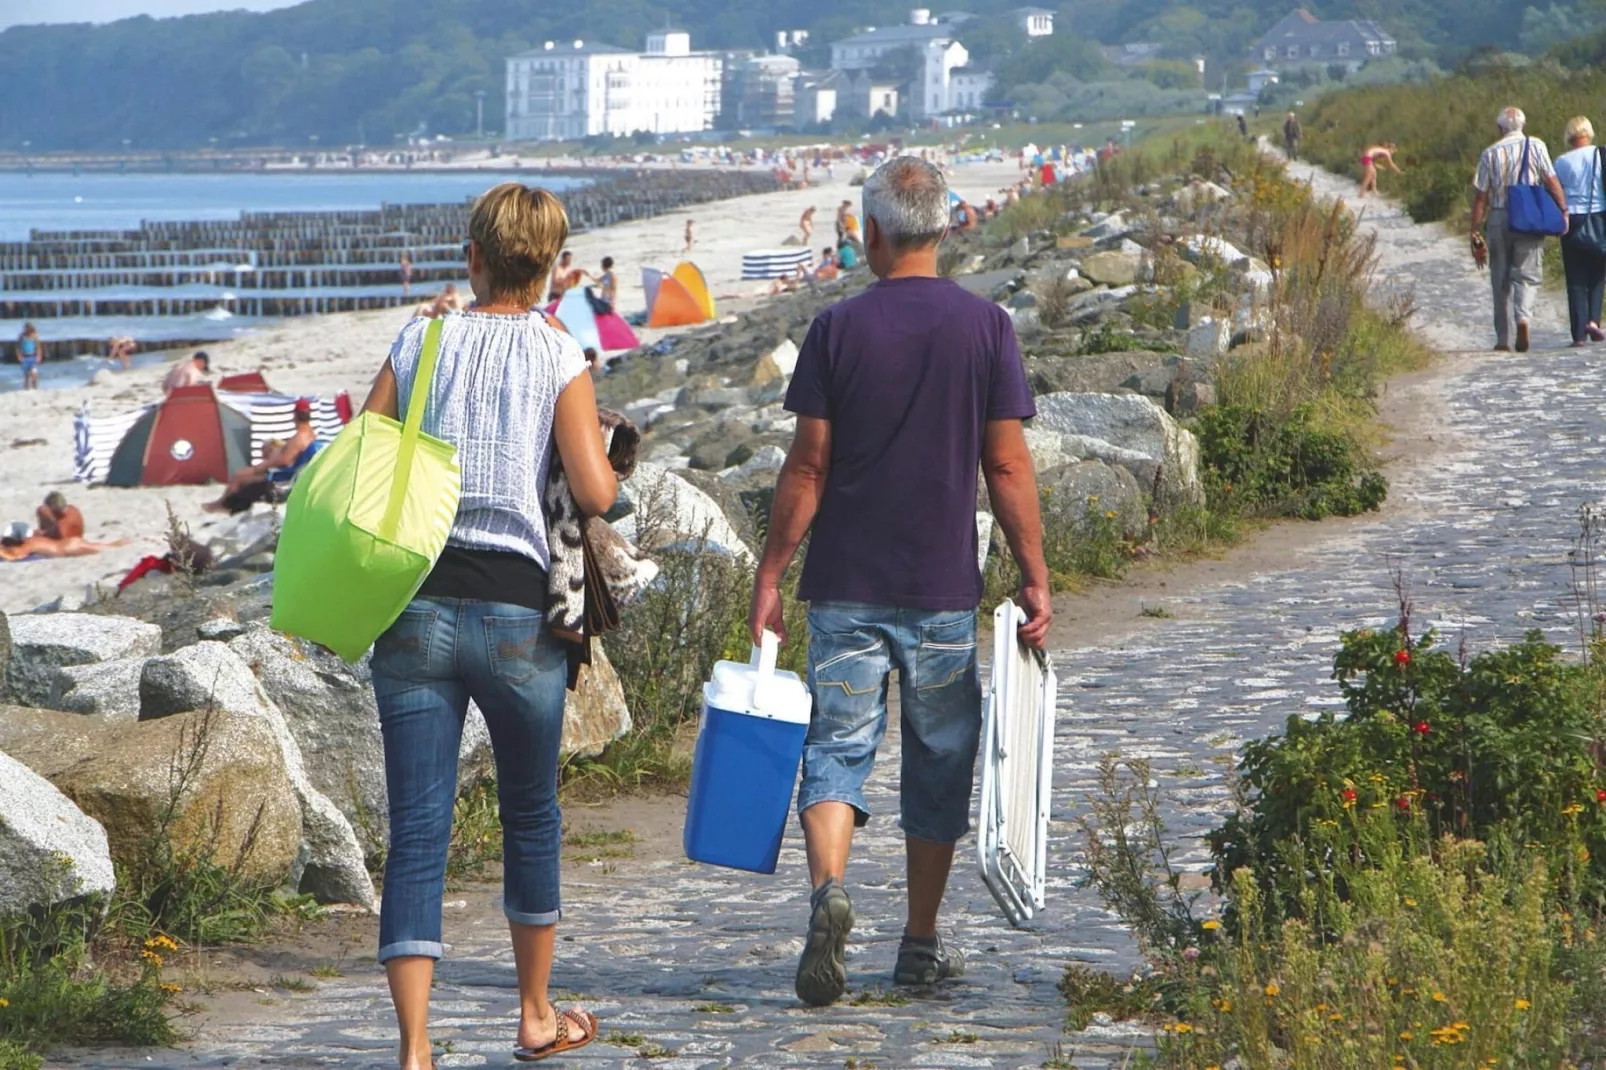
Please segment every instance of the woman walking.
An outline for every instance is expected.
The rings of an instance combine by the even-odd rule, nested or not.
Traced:
[[[1361,155],[1362,177],[1358,197],[1365,197],[1368,192],[1378,194],[1378,167],[1380,162],[1385,163],[1395,173],[1403,173],[1392,158],[1396,148],[1395,142],[1387,142],[1369,147]]]
[[[1602,151],[1594,146],[1593,124],[1584,116],[1570,118],[1564,132],[1570,150],[1557,157],[1553,165],[1566,200],[1569,229],[1561,242],[1572,342],[1576,348],[1606,339],[1600,325],[1603,296],[1606,292],[1606,229],[1606,192],[1603,188]]]
[[[555,784],[568,674],[566,653],[544,624],[550,553],[541,498],[553,452],[562,461],[576,505],[588,515],[600,514],[613,504],[618,485],[603,450],[591,376],[579,344],[530,311],[569,232],[565,211],[552,193],[507,182],[481,196],[469,219],[468,273],[477,302],[469,310],[445,315],[433,381],[413,387],[428,320],[416,319],[403,328],[373,386],[365,409],[401,420],[411,405],[424,405],[423,431],[457,446],[462,470],[461,501],[446,549],[409,607],[374,646],[372,672],[384,744],[390,825],[377,958],[385,967],[400,1029],[402,1070],[432,1067],[427,1021],[434,962],[442,955],[441,902],[456,790],[457,753],[467,705],[472,698],[483,712],[493,745],[504,846],[504,900],[517,972],[521,1014],[513,1058],[532,1062],[583,1046],[596,1037],[597,1020],[586,1011],[556,1010],[547,998],[559,903],[560,821]]]

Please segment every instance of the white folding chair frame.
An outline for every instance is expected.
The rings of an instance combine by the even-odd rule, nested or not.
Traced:
[[[1028,618],[1008,599],[994,613],[994,652],[990,688],[986,699],[981,740],[981,780],[977,843],[980,874],[1012,926],[1021,927],[1045,906],[1048,829],[1052,790],[1053,748],[1057,681],[1047,657],[1020,645],[1016,629]]]

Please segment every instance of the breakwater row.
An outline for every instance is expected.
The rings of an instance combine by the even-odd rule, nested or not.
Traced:
[[[175,317],[203,317],[220,327],[235,317],[270,318],[405,306],[446,283],[465,279],[461,248],[471,201],[442,204],[391,204],[364,211],[243,212],[233,220],[147,222],[130,230],[31,230],[27,241],[0,242],[0,325],[37,320],[49,360],[103,351],[111,331],[99,329],[98,321],[116,317],[119,333],[164,349],[215,339],[175,339],[161,325]],[[704,171],[594,172],[588,184],[560,194],[576,232],[648,218],[697,204],[778,189],[777,178],[766,172]],[[402,257],[410,260],[411,288],[402,285]]]

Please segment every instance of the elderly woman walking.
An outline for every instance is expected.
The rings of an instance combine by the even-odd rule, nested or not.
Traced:
[[[432,1068],[427,1020],[435,960],[442,956],[442,894],[455,797],[459,743],[470,698],[483,712],[495,759],[504,860],[504,911],[509,925],[521,1008],[513,1059],[534,1062],[588,1044],[597,1034],[597,1019],[585,1011],[555,1009],[547,995],[560,910],[561,817],[555,792],[567,677],[566,651],[547,629],[545,611],[550,553],[542,498],[551,461],[560,458],[576,505],[590,516],[610,508],[618,486],[603,449],[591,377],[579,344],[531,312],[569,232],[564,207],[548,192],[507,182],[480,197],[469,218],[466,266],[477,302],[470,310],[445,312],[433,382],[414,383],[429,320],[417,318],[403,328],[375,382],[365,408],[396,419],[423,405],[423,431],[458,447],[462,471],[462,499],[445,550],[416,597],[374,647],[371,671],[384,747],[390,825],[377,958],[385,967],[401,1033],[400,1070]]]
[[[1501,137],[1481,154],[1474,181],[1476,191],[1472,213],[1471,244],[1475,263],[1489,269],[1494,302],[1495,351],[1511,351],[1513,338],[1512,323],[1515,319],[1515,350],[1522,353],[1528,351],[1533,302],[1541,281],[1543,235],[1513,231],[1508,211],[1510,188],[1520,184],[1542,184],[1562,212],[1566,213],[1566,200],[1544,141],[1524,135],[1526,116],[1520,108],[1508,107],[1495,118]]]
[[[1606,339],[1600,325],[1603,299],[1606,294],[1606,190],[1603,186],[1602,150],[1594,145],[1593,123],[1581,115],[1568,121],[1565,134],[1570,150],[1555,160],[1555,169],[1566,199],[1569,221],[1568,232],[1561,242],[1572,343],[1576,347]]]

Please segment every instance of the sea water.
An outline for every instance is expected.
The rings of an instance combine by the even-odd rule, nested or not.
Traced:
[[[386,204],[433,204],[465,201],[504,181],[522,181],[561,191],[584,182],[531,169],[501,171],[423,172],[387,171],[313,172],[289,171],[213,174],[0,173],[0,241],[27,241],[34,231],[91,231],[135,229],[144,221],[197,221],[237,219],[242,212],[312,212],[377,209]],[[144,348],[174,339],[227,341],[273,321],[215,310],[198,315],[161,317],[78,317],[37,320],[40,331],[60,337],[135,337]],[[88,356],[44,363],[40,372],[41,387],[78,386],[99,369],[117,367],[113,361]],[[0,318],[0,391],[20,388],[22,373],[11,352],[23,322]],[[143,353],[133,359],[139,366],[164,358]],[[163,289],[168,296],[179,296],[193,286]]]

